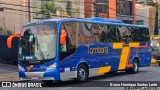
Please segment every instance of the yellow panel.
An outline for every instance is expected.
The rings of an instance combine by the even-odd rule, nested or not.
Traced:
[[[129,43],[129,47],[139,47],[140,43]]]
[[[124,54],[128,54],[130,50],[130,47],[123,47],[122,52],[122,56]]]
[[[123,47],[123,43],[113,43],[113,49],[121,49]]]
[[[110,71],[111,67],[112,66],[107,66],[105,67],[100,67],[98,70],[97,74],[101,74],[108,73]]]
[[[129,50],[129,47],[123,47],[121,56],[119,64],[118,70],[122,70],[126,68],[128,57],[130,48]]]

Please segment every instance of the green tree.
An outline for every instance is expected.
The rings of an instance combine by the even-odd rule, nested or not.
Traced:
[[[36,13],[38,14],[37,15],[41,14],[43,18],[50,18],[54,15],[56,14],[56,8],[54,3],[53,2],[49,2],[49,3],[42,5],[42,7],[40,11]]]
[[[152,1],[154,0],[146,0],[146,4],[150,6],[154,6],[156,4]]]

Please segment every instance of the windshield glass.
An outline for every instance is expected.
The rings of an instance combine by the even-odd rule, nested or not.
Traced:
[[[34,63],[37,62],[46,61],[51,60],[56,57],[56,43],[57,31],[56,33],[57,27],[57,23],[55,22],[45,22],[47,23],[36,24],[32,24],[24,27],[22,32],[21,35],[22,35],[21,38],[19,48],[19,60],[21,60],[29,62],[29,63],[34,62]]]

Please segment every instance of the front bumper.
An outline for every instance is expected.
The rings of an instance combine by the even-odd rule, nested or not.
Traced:
[[[22,81],[25,80],[55,80],[55,78],[53,77],[44,77],[44,72],[25,72],[26,77],[20,77],[20,81],[21,79]]]
[[[36,79],[28,78],[24,78],[26,77],[22,78],[21,76],[20,81],[21,81],[34,80],[54,80],[54,77],[45,77]]]
[[[19,76],[20,80],[60,80],[60,75],[59,77],[58,70],[57,69],[53,69],[53,70],[42,72],[28,72],[20,71],[19,69]]]

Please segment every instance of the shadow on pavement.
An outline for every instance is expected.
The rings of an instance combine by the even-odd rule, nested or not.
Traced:
[[[82,83],[80,83],[76,81],[72,80],[66,81],[62,81],[56,82],[52,84],[42,84],[43,87],[87,87],[87,83],[89,86],[91,86],[91,85],[88,84],[92,84],[92,86],[94,86],[96,86],[97,82],[101,80],[101,81],[105,81],[100,79],[108,79],[114,77],[122,76],[125,75],[129,75],[129,73],[123,72],[119,72],[121,73],[116,73],[112,74],[112,72],[110,75],[110,73],[103,75],[91,77],[90,76],[89,81]],[[138,73],[142,73],[146,71],[141,71]],[[106,80],[105,82],[107,82]]]

